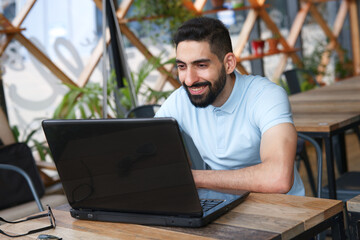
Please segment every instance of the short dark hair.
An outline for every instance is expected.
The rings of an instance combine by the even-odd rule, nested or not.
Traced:
[[[206,17],[198,17],[189,20],[183,23],[178,29],[173,38],[176,48],[180,42],[188,40],[199,41],[205,41],[209,43],[211,52],[215,54],[221,62],[223,60],[226,54],[233,51],[229,32],[225,25],[219,20],[217,19]]]

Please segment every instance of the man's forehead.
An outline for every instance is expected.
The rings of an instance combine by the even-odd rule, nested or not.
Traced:
[[[197,41],[184,41],[179,43],[177,48],[176,51],[176,60],[183,61],[196,61],[200,59],[211,59],[216,56],[211,52],[208,42],[204,41],[199,42]]]

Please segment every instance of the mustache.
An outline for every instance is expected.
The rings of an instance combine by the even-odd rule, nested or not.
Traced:
[[[188,88],[191,87],[198,87],[207,86],[207,85],[211,86],[211,83],[209,82],[199,82],[201,83],[196,83],[190,86],[189,86],[184,83],[183,84],[184,86]]]

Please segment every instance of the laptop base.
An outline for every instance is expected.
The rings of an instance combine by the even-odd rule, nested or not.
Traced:
[[[78,209],[70,209],[70,213],[72,217],[81,220],[88,220],[110,222],[116,222],[137,224],[146,225],[170,226],[181,227],[191,227],[193,228],[202,227],[206,225],[215,219],[223,215],[238,205],[245,200],[249,193],[248,191],[238,191],[240,195],[226,194],[206,189],[199,189],[199,196],[201,199],[201,195],[214,196],[221,194],[223,196],[227,196],[226,205],[225,209],[221,204],[213,209],[206,213],[204,217],[197,217],[162,215],[150,214],[130,213],[126,213],[110,211],[95,211],[84,209],[76,210]],[[223,208],[222,211],[217,211],[221,208]]]

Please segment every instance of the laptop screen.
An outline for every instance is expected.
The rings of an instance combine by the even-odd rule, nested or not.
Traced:
[[[72,208],[77,209],[85,209],[127,212],[131,213],[174,214],[185,214],[197,216],[202,215],[196,188],[192,177],[187,155],[176,120],[168,118],[153,118],[149,119],[113,119],[91,120],[43,120],[43,128],[66,195]]]

